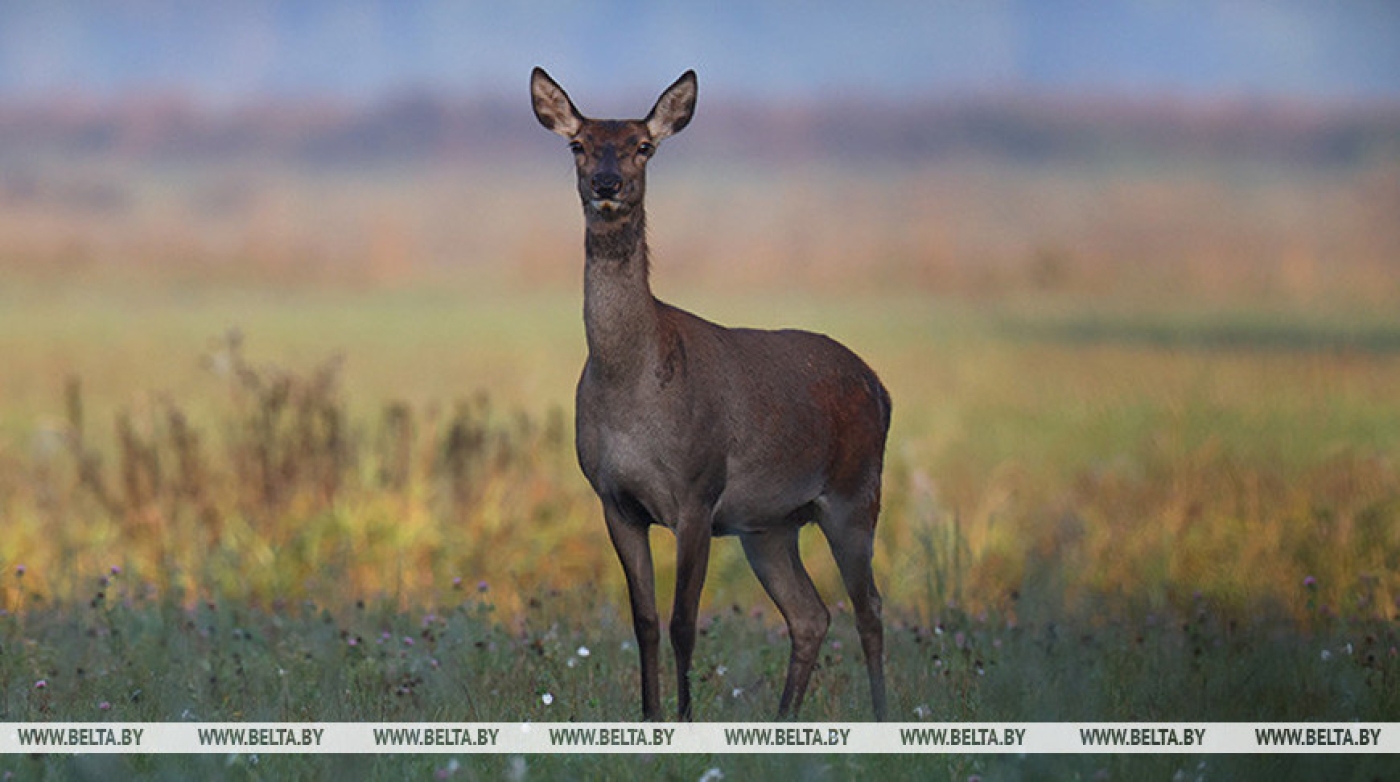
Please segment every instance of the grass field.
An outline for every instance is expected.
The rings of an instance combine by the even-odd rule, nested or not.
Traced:
[[[636,661],[620,573],[572,453],[572,389],[583,358],[578,219],[562,174],[555,193],[527,180],[486,201],[439,173],[393,173],[344,193],[334,177],[252,177],[231,216],[181,212],[184,195],[217,193],[221,175],[95,170],[67,176],[124,182],[136,207],[118,216],[49,204],[10,204],[0,304],[0,720],[633,720]],[[1400,713],[1400,405],[1397,238],[1373,200],[1389,192],[1373,173],[1094,172],[951,167],[927,177],[806,172],[794,180],[735,174],[757,192],[729,193],[721,177],[685,170],[657,196],[655,286],[663,297],[726,323],[825,330],[855,348],[882,374],[896,403],[875,564],[885,598],[892,717],[919,720],[1395,720]],[[133,774],[241,779],[337,776],[499,778],[647,776],[692,780],[717,767],[730,779],[785,772],[794,761],[819,778],[877,774],[926,778],[1381,778],[1381,759],[1155,758],[489,758],[449,768],[438,758],[71,758],[0,760],[22,779]],[[704,720],[764,720],[774,710],[787,653],[780,622],[731,540],[714,547],[697,650],[696,713]],[[830,556],[814,534],[803,552],[836,619],[802,717],[813,720],[865,719],[869,708],[857,643]],[[430,262],[472,236],[464,251],[507,260],[459,270]],[[662,605],[669,603],[671,540],[656,532]],[[872,268],[851,270],[841,259],[866,248]],[[540,201],[540,231],[518,213]],[[460,220],[445,203],[481,207]]]

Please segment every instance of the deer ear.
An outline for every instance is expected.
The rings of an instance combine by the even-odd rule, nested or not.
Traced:
[[[692,118],[697,98],[697,79],[694,70],[688,70],[661,94],[645,121],[653,140],[659,140],[677,133],[686,127]]]
[[[533,108],[536,118],[546,128],[566,138],[574,137],[583,125],[584,119],[575,107],[566,92],[541,67],[535,67],[531,76],[531,91]]]

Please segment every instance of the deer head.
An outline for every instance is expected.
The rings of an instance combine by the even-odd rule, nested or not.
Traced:
[[[536,67],[531,75],[531,90],[534,113],[543,126],[568,140],[575,159],[578,189],[587,219],[613,220],[633,213],[641,207],[645,193],[645,168],[661,140],[681,131],[690,121],[694,111],[697,93],[697,81],[694,71],[688,71],[663,92],[646,118],[641,120],[593,120],[582,115],[562,88],[543,69]]]

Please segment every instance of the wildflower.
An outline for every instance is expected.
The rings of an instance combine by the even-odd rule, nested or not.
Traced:
[[[554,696],[550,692],[546,692],[541,695],[541,700],[544,705],[548,706],[552,704],[554,700]]]
[[[718,767],[712,767],[708,769],[699,777],[698,782],[717,782],[725,777],[723,773]]]
[[[41,679],[36,681],[34,687],[40,690],[47,688],[48,684],[46,679]]]
[[[16,565],[16,576],[21,578],[25,575],[27,571],[27,567],[22,564]]]
[[[113,564],[110,568],[110,573],[113,577],[121,575],[123,569],[118,565]]]
[[[930,707],[924,704],[922,704],[915,707],[913,711],[916,717],[920,719],[923,719],[927,717],[932,713]]]
[[[412,647],[415,643],[413,638],[409,636],[404,636],[402,640],[403,645]]]
[[[1331,658],[1331,654],[1330,650],[1324,649],[1321,652],[1321,660],[1325,662],[1329,661]]]
[[[477,584],[477,589],[478,593],[485,593],[489,591],[489,586],[488,582],[484,580],[480,580]]]
[[[717,676],[722,677],[727,673],[727,666],[723,665],[718,665],[715,671]]]
[[[347,643],[350,647],[354,647],[358,646],[359,642],[359,638],[356,636],[352,636],[347,639]]]
[[[581,658],[587,658],[590,656],[591,652],[588,647],[584,646],[580,646],[576,652],[577,656]]]
[[[1305,577],[1303,583],[1304,587],[1310,589],[1315,589],[1317,586],[1317,580],[1313,575],[1309,575]]]
[[[112,704],[108,701],[103,701],[98,704],[99,710],[103,711],[107,711],[112,708]]]
[[[732,689],[731,696],[736,699],[740,697],[743,693],[743,689],[740,687],[736,687]]]
[[[452,583],[453,589],[461,589],[463,579],[459,576],[453,578]]]

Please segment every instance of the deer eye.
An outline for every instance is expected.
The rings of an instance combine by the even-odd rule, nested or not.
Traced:
[[[575,154],[584,154],[584,145],[576,140],[569,143],[569,149]]]
[[[654,144],[650,142],[641,142],[638,146],[637,150],[638,154],[648,157],[652,155],[657,150]]]

